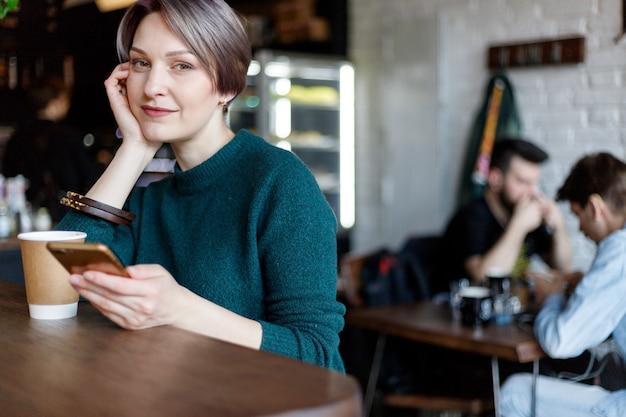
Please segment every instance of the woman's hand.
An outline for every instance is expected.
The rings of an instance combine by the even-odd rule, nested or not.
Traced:
[[[140,125],[136,118],[132,113],[126,88],[126,83],[130,73],[130,63],[126,62],[116,66],[109,77],[105,81],[105,87],[109,102],[123,139],[124,143],[134,142],[145,146],[155,154],[162,144],[149,142],[144,136]]]
[[[126,268],[131,278],[116,276],[97,271],[87,271],[80,275],[74,275],[70,276],[70,282],[74,288],[105,316],[123,328],[135,330],[148,328],[173,323],[181,310],[180,306],[186,295],[190,294],[187,290],[179,285],[170,274],[161,265],[137,265]]]
[[[563,294],[568,298],[585,275],[580,271],[566,272],[551,270],[550,271],[529,273],[529,277],[533,280],[534,284],[535,296],[536,301],[540,304],[550,295],[554,293],[559,293]]]
[[[534,285],[535,300],[538,305],[542,305],[544,300],[550,295],[555,293],[559,293],[563,294],[564,290],[564,285],[565,283],[561,275],[551,272],[545,272],[541,273],[536,273],[532,274],[532,277]]]
[[[92,270],[70,276],[70,284],[97,309],[105,316],[123,328],[131,330],[138,330],[167,324],[258,350],[262,339],[262,328],[259,322],[241,316],[197,295],[177,283],[171,275],[162,266],[154,264],[142,264],[126,268],[131,278],[112,275]]]
[[[583,278],[584,276],[583,272],[579,271],[574,271],[569,273],[563,274],[563,279],[565,283],[565,293],[568,298],[572,293],[573,293],[577,286]]]

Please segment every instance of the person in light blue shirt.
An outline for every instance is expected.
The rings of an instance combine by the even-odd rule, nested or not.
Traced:
[[[542,307],[535,321],[535,334],[543,350],[552,358],[570,358],[597,347],[610,339],[620,358],[626,358],[626,263],[626,163],[607,153],[598,153],[584,157],[576,163],[557,195],[557,199],[569,201],[572,212],[578,217],[580,230],[597,245],[597,252],[588,272],[577,282],[568,282],[558,278],[551,282],[537,277],[535,285],[537,298]],[[590,385],[570,380],[539,375],[537,383],[536,417],[581,416],[626,417],[626,380],[624,386],[611,391],[599,385]],[[505,381],[501,391],[501,414],[505,417],[531,416],[531,398],[532,376],[528,374],[514,374]]]

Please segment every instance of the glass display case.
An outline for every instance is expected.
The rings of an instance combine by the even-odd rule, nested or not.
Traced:
[[[350,229],[354,223],[355,182],[354,177],[354,69],[352,64],[344,60],[331,58],[263,50],[256,54],[248,73],[248,87],[232,104],[229,114],[231,128],[236,131],[244,127],[278,146],[294,152],[312,171],[320,187],[337,216],[341,229]]]

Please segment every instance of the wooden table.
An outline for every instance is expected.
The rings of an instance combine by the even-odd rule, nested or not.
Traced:
[[[63,320],[30,320],[23,286],[0,280],[0,416],[64,416],[130,416],[134,417],[185,416],[333,416],[360,417],[362,413],[360,387],[352,377],[277,355],[236,346],[169,326],[137,331],[123,330],[108,320],[87,303],[80,303],[77,317]]]
[[[499,391],[500,387],[498,358],[524,363],[533,363],[533,409],[534,411],[536,377],[538,373],[538,360],[545,356],[532,332],[523,330],[514,324],[502,326],[491,323],[480,329],[475,329],[452,319],[449,308],[428,301],[417,303],[356,309],[349,311],[346,317],[346,323],[363,329],[376,331],[379,335],[366,391],[365,400],[366,415],[369,411],[372,403],[387,335],[455,350],[491,357],[495,413],[499,417]]]
[[[20,246],[18,238],[14,236],[6,238],[1,238],[0,241],[0,251],[3,250],[19,250]]]

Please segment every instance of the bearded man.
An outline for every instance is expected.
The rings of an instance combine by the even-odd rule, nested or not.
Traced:
[[[540,256],[551,268],[566,272],[572,269],[572,252],[561,212],[555,202],[538,191],[537,187],[541,174],[541,164],[548,159],[547,153],[527,140],[506,138],[496,141],[491,158],[486,187],[483,196],[471,202],[456,213],[448,225],[442,241],[442,260],[439,267],[438,282],[441,286],[438,290],[447,291],[449,282],[467,277],[472,283],[482,285],[487,272],[491,267],[510,272],[521,262],[526,262],[535,254]]]

